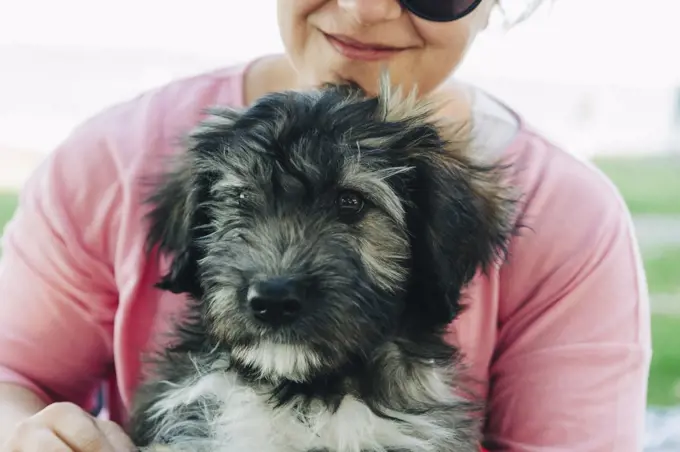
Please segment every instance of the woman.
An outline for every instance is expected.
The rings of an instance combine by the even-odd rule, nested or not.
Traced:
[[[122,422],[140,371],[139,354],[166,330],[168,317],[182,305],[182,298],[152,288],[163,270],[144,254],[140,178],[152,171],[157,157],[176,152],[173,139],[198,121],[204,108],[212,104],[246,105],[268,91],[318,86],[321,82],[351,80],[374,92],[380,68],[387,63],[394,83],[437,94],[448,103],[441,114],[476,124],[475,138],[483,137],[484,149],[510,159],[517,169],[516,180],[525,195],[524,220],[530,227],[511,243],[511,261],[491,275],[477,277],[469,289],[469,308],[451,328],[451,339],[459,343],[489,405],[484,444],[491,450],[535,451],[546,450],[617,452],[640,451],[650,348],[648,303],[644,278],[628,212],[615,189],[598,171],[553,146],[530,128],[508,108],[473,87],[446,82],[480,31],[484,30],[495,0],[278,0],[279,23],[286,53],[176,82],[106,110],[77,129],[33,175],[23,191],[20,206],[5,235],[0,280],[0,444],[11,451],[75,451],[126,450],[131,444],[113,421]],[[87,415],[93,395],[103,380],[108,380],[110,421]]]

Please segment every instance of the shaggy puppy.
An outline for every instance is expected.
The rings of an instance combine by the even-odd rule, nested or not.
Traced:
[[[462,397],[457,381],[459,352],[442,338],[447,327],[461,310],[461,291],[478,269],[487,267],[503,254],[512,228],[512,198],[504,188],[499,167],[473,163],[465,145],[449,139],[431,117],[429,104],[385,89],[378,97],[367,96],[356,86],[341,85],[308,92],[286,92],[267,95],[243,112],[220,108],[189,135],[188,150],[151,196],[149,245],[172,256],[172,265],[158,287],[190,296],[189,316],[177,327],[177,341],[159,357],[154,375],[139,388],[128,429],[137,446],[151,450],[218,452],[443,452],[479,450],[479,418],[470,399]]]

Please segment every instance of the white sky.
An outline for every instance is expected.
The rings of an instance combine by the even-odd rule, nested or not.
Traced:
[[[547,9],[526,24],[501,36],[501,32],[490,31],[478,42],[463,68],[464,73],[574,82],[634,85],[670,85],[680,83],[680,0],[556,0],[551,10]],[[48,46],[64,46],[130,48],[152,48],[240,60],[265,52],[275,52],[281,49],[275,19],[275,0],[25,0],[0,0],[0,44],[32,44]]]

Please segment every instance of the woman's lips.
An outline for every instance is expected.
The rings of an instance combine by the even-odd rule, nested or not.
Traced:
[[[342,55],[350,59],[366,61],[376,61],[389,59],[406,48],[391,47],[377,44],[365,43],[358,41],[342,35],[338,35],[324,34],[331,45]]]

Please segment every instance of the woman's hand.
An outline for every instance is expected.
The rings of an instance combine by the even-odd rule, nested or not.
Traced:
[[[9,438],[0,450],[10,452],[126,452],[135,450],[133,443],[118,425],[110,421],[95,418],[76,405],[69,403],[54,403],[18,424]]]

